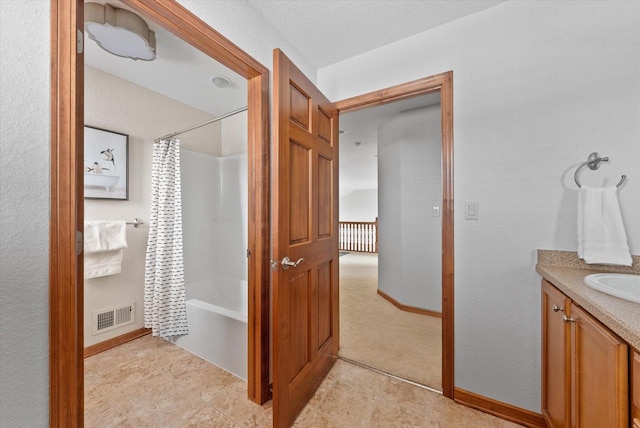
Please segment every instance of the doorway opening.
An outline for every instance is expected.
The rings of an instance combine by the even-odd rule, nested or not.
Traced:
[[[78,37],[83,37],[84,5],[83,0],[67,1],[51,1],[51,54],[52,58],[51,135],[52,166],[51,171],[50,280],[50,419],[52,426],[82,426],[84,378],[84,321],[83,254],[76,251],[76,243],[84,225],[83,153],[84,149],[84,60]],[[269,237],[269,188],[268,69],[256,61],[175,1],[153,2],[123,0],[122,3],[222,64],[247,80],[248,165],[248,184],[251,189],[248,205],[248,283],[248,365],[247,370],[249,399],[261,404],[269,400],[269,321],[268,283]]]
[[[340,286],[341,338],[340,357],[440,391],[442,387],[441,287],[441,226],[440,207],[442,199],[441,166],[441,126],[440,91],[344,114],[340,118],[341,129],[340,220],[341,229]]]
[[[441,385],[435,388],[441,390],[446,397],[453,398],[453,355],[454,351],[453,340],[453,283],[454,277],[453,246],[453,144],[452,71],[433,76],[336,102],[341,118],[341,129],[347,132],[344,118],[348,119],[347,114],[364,112],[371,107],[388,107],[399,101],[418,104],[407,104],[406,117],[421,113],[413,109],[436,103],[423,102],[420,106],[420,98],[432,96],[439,98],[440,103],[436,119],[440,126],[440,140],[439,172],[440,196],[438,204],[422,202],[428,208],[428,212],[422,212],[422,225],[409,222],[402,224],[400,217],[395,222],[408,227],[408,232],[426,229],[426,219],[439,219],[440,244],[434,253],[438,254],[441,249],[442,257],[432,256],[430,260],[437,260],[440,270],[441,300],[439,305],[429,307],[425,304],[415,305],[417,297],[413,298],[411,293],[395,288],[398,282],[405,274],[412,277],[413,269],[402,269],[402,247],[397,245],[403,241],[397,235],[394,243],[393,234],[387,240],[386,255],[384,245],[384,234],[380,237],[382,227],[386,227],[388,233],[395,225],[390,214],[402,205],[400,200],[393,202],[393,196],[388,199],[390,203],[386,204],[387,209],[392,208],[384,217],[383,201],[378,200],[377,204],[380,209],[378,213],[377,232],[380,239],[377,243],[379,261],[383,256],[382,269],[376,267],[374,262],[368,259],[368,272],[377,272],[383,275],[368,274],[379,280],[377,296],[370,296],[377,298],[383,296],[398,309],[414,309],[423,316],[432,316],[437,314],[439,306],[441,317],[440,339],[441,347]],[[387,175],[391,171],[402,170],[397,148],[387,144],[385,148],[378,141],[376,161],[380,163],[378,170]],[[399,376],[391,371],[400,370],[400,377],[410,378],[416,374],[402,373],[403,366],[411,363],[399,363],[397,369],[389,365],[373,368]],[[341,345],[346,345],[340,355],[347,359],[351,351],[349,342],[344,342],[344,336]],[[430,366],[427,352],[419,360],[418,364]],[[379,194],[386,199],[391,192],[379,188],[375,195]],[[350,263],[345,259],[351,255],[342,257],[339,261],[349,269]],[[358,141],[362,144],[357,146],[353,142],[356,151],[364,148],[364,142]],[[370,255],[359,255],[360,260],[375,257]],[[377,355],[363,363],[370,366]],[[435,382],[424,377],[418,383]],[[415,232],[407,241],[421,236]],[[400,298],[380,289],[385,287]],[[386,261],[393,261],[396,255],[399,260],[392,264]],[[380,129],[384,133],[389,134],[390,130]],[[394,190],[394,184],[392,180],[390,190]],[[341,282],[341,293],[348,294],[342,291],[344,286]],[[356,319],[352,324],[359,324]],[[341,303],[345,297],[341,295]],[[348,332],[346,340],[350,340]],[[395,184],[396,190],[401,189]],[[430,302],[434,303],[431,295]],[[341,144],[345,141],[343,136]],[[355,266],[359,264],[354,260]]]

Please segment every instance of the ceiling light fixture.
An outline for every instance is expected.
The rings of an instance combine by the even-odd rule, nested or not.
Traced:
[[[362,146],[362,142],[358,141],[354,143],[355,147],[359,148],[360,147]]]
[[[88,3],[84,4],[85,15],[85,25],[89,38],[93,40],[103,49],[116,56],[138,60],[151,61],[156,58],[156,46],[155,33],[149,29],[148,24],[138,15],[127,10],[113,7],[109,4]]]
[[[346,134],[346,131],[344,130],[339,130],[339,134],[341,135]]]
[[[216,87],[221,88],[226,88],[231,86],[231,80],[228,78],[224,76],[216,76],[212,77],[212,82]]]

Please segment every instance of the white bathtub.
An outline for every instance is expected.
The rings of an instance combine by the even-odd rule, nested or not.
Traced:
[[[246,281],[216,278],[211,280],[195,282],[186,284],[188,335],[173,337],[172,342],[192,353],[220,367],[245,380],[247,379],[248,360],[247,355],[247,322],[248,290]]]

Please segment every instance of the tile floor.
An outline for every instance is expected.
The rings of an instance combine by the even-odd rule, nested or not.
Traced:
[[[248,400],[244,381],[164,340],[147,336],[85,359],[85,427],[90,428],[129,427],[271,427],[271,402],[262,407]],[[295,427],[319,428],[324,427],[402,427],[509,428],[517,425],[454,403],[438,394],[339,360],[295,423]]]

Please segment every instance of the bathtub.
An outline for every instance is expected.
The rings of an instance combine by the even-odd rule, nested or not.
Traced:
[[[172,342],[190,352],[218,366],[247,381],[248,360],[247,353],[248,340],[247,323],[248,293],[247,281],[215,278],[210,280],[186,283],[186,306],[189,335],[172,337]]]

